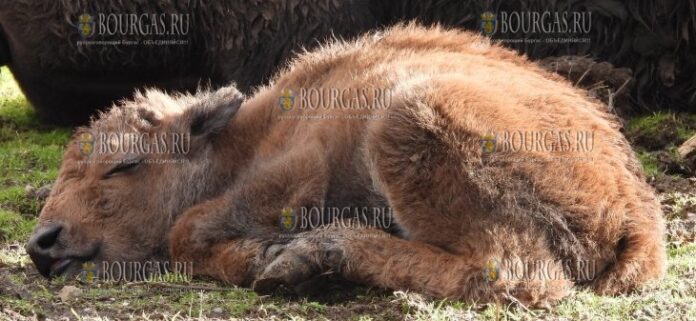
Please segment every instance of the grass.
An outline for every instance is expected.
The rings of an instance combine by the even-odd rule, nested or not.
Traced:
[[[658,137],[663,135],[666,127],[671,127],[674,131],[672,135],[674,139],[673,143],[678,144],[685,141],[696,133],[696,114],[683,114],[685,113],[676,114],[672,112],[662,111],[639,117],[632,118],[628,123],[627,128],[628,135],[639,133],[652,137]]]
[[[585,290],[578,290],[551,310],[528,310],[515,306],[493,305],[484,306],[448,300],[430,300],[413,293],[380,291],[357,287],[335,289],[318,298],[299,298],[283,296],[260,296],[246,289],[227,287],[208,280],[197,279],[184,283],[149,284],[117,283],[85,283],[75,280],[56,279],[49,281],[40,278],[24,253],[21,244],[31,232],[42,205],[41,201],[28,197],[25,192],[26,184],[37,187],[50,183],[56,178],[63,149],[69,138],[70,129],[49,127],[39,123],[8,71],[3,68],[0,72],[0,217],[0,319],[23,320],[62,317],[79,320],[110,320],[119,319],[162,320],[258,319],[271,320],[498,320],[671,320],[696,319],[696,245],[690,242],[670,247],[668,276],[661,282],[634,294],[616,297],[597,296]],[[651,133],[663,123],[684,117],[666,113],[659,113],[630,121],[628,128],[629,133]],[[682,217],[693,207],[694,195],[666,195],[664,199],[672,203],[675,215]],[[641,151],[639,157],[648,173],[659,174],[658,162],[653,152]],[[75,286],[83,292],[73,300],[63,301],[58,294],[64,286]],[[681,140],[691,134],[687,125],[676,133]],[[211,288],[201,292],[200,287]]]
[[[33,110],[28,104],[9,72],[6,68],[1,68],[0,73],[0,162],[0,206],[0,241],[7,242],[15,242],[23,240],[32,229],[41,206],[40,201],[25,197],[25,185],[31,185],[37,187],[50,183],[56,178],[63,150],[69,138],[70,130],[66,128],[51,128],[39,123]]]
[[[633,118],[626,125],[626,134],[634,147],[645,172],[650,178],[663,174],[674,175],[674,168],[689,167],[677,152],[677,148],[696,133],[696,114],[680,113],[662,111]]]
[[[652,177],[656,176],[662,173],[660,169],[660,164],[655,154],[642,150],[638,150],[636,155],[642,166],[643,170],[647,176]]]

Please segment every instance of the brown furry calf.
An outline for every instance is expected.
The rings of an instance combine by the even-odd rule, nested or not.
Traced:
[[[544,71],[526,59],[470,33],[424,28],[412,25],[365,36],[355,42],[330,44],[299,57],[269,85],[245,101],[233,86],[194,96],[169,96],[153,90],[119,105],[79,132],[65,155],[58,180],[41,215],[41,223],[26,248],[44,276],[79,272],[79,262],[167,260],[193,262],[194,273],[266,291],[282,284],[294,286],[328,270],[347,279],[391,289],[409,289],[435,296],[487,301],[511,297],[535,305],[563,298],[574,284],[587,285],[599,293],[623,293],[661,276],[666,269],[661,210],[629,146],[599,103],[557,76]],[[346,207],[391,208],[398,232],[393,235],[379,228],[333,225],[282,235],[278,223],[281,214],[293,209]],[[185,132],[190,149],[173,153],[96,152],[84,146],[118,145],[116,138],[98,133],[160,135]],[[505,135],[516,131],[540,133],[526,148],[514,148],[523,138]],[[304,101],[303,93],[333,93],[322,107],[317,99]],[[592,137],[591,148],[579,148],[576,142],[587,142]],[[83,140],[87,132],[97,141]]]

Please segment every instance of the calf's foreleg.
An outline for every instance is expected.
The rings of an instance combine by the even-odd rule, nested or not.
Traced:
[[[318,206],[322,204],[326,192],[327,172],[324,159],[318,151],[323,149],[307,143],[304,148],[299,148],[279,156],[263,161],[245,171],[245,175],[239,178],[230,190],[217,198],[204,202],[189,209],[178,219],[169,235],[169,253],[173,261],[192,263],[194,275],[202,275],[209,276],[229,284],[248,285],[267,263],[268,244],[278,244],[279,222],[283,207],[296,208],[302,206]]]

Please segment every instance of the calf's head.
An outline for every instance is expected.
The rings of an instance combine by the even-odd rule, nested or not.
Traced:
[[[204,91],[196,95],[182,95],[170,96],[157,91],[146,91],[102,114],[87,127],[78,129],[65,152],[59,174],[40,216],[38,225],[25,248],[42,276],[73,275],[80,271],[83,262],[137,262],[167,259],[166,236],[177,215],[190,206],[218,192],[221,182],[215,171],[214,154],[226,134],[226,127],[244,99],[234,87],[227,87],[213,92]]]

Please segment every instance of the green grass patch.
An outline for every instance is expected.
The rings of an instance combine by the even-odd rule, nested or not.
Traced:
[[[659,136],[669,127],[669,129],[674,129],[675,138],[677,138],[676,144],[681,143],[695,134],[696,134],[696,115],[692,114],[678,113],[661,111],[645,116],[632,118],[628,123],[627,128],[627,132],[632,133],[640,132],[649,136]]]
[[[678,113],[661,111],[649,115],[632,118],[628,123],[626,127],[626,133],[630,140],[636,145],[650,151],[660,149],[667,149],[671,147],[678,146],[691,137],[696,133],[696,114]]]
[[[33,226],[43,204],[38,200],[26,197],[25,192],[25,186],[30,185],[38,187],[51,183],[56,179],[62,155],[70,136],[70,129],[46,126],[40,123],[34,111],[24,97],[9,71],[4,66],[0,71],[0,165],[0,223],[0,241],[21,241],[27,237]]]
[[[651,177],[652,176],[656,176],[661,173],[659,167],[659,162],[655,154],[644,151],[636,151],[636,155],[642,166],[643,170],[647,176]]]
[[[682,176],[684,168],[688,168],[677,152],[677,148],[696,133],[696,114],[680,113],[662,111],[648,115],[632,118],[626,126],[626,135],[636,151],[644,170],[648,176],[655,176],[663,174]]]
[[[29,105],[16,82],[6,66],[5,67],[0,68],[0,121],[2,122],[3,126],[9,123],[15,126],[27,127],[38,126],[39,122],[35,112]]]
[[[0,209],[0,242],[16,242],[23,241],[28,236],[36,222],[36,218],[27,218],[15,212],[6,210]]]

